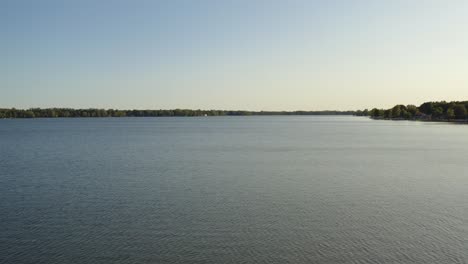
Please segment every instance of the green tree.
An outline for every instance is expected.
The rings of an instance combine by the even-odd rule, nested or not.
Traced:
[[[409,119],[413,116],[406,110],[402,110],[401,114],[401,118],[402,117],[406,119]]]
[[[453,109],[454,111],[454,115],[456,119],[465,119],[467,115],[467,110],[465,106],[466,105],[460,104],[456,104]]]
[[[378,108],[373,108],[370,112],[370,116],[376,118],[384,116],[382,115],[381,114],[381,110],[377,109]]]
[[[443,108],[439,106],[432,108],[432,117],[437,118],[442,118],[443,116],[443,112],[444,114]]]
[[[419,108],[419,109],[422,113],[430,115],[430,113],[431,115],[434,107],[434,106],[433,102],[425,102],[427,103],[423,103]]]
[[[391,111],[392,111],[392,117],[395,118],[399,118],[401,115],[401,107],[402,106],[398,105],[394,107],[393,107]]]
[[[392,110],[388,109],[389,110],[385,110],[384,113],[384,118],[391,119],[392,117]]]
[[[447,119],[454,119],[455,117],[455,113],[453,108],[449,108],[447,111],[446,115]]]
[[[414,105],[408,105],[407,108],[408,113],[412,116],[410,117],[412,117],[416,116],[419,112],[418,108]]]
[[[26,118],[34,118],[35,116],[34,112],[30,110],[26,111],[25,111],[23,116]]]

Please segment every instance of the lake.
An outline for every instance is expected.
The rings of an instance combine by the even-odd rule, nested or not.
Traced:
[[[468,263],[468,125],[404,121],[381,121],[349,116],[248,116],[244,117],[44,119],[0,120],[0,263]]]

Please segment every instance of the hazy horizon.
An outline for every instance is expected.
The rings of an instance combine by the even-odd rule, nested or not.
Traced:
[[[263,111],[326,110],[354,110],[377,107],[388,108],[396,104],[420,104],[427,101],[455,101],[468,99],[468,29],[468,1],[462,1],[251,1],[84,1],[74,2],[52,1],[7,1],[0,2],[0,30],[2,38],[0,42],[0,108],[60,107],[81,108],[146,109],[214,109]]]

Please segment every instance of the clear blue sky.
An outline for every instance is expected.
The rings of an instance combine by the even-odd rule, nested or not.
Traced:
[[[199,1],[186,0],[154,1],[132,0],[120,1],[89,0],[71,1],[0,0],[0,107],[79,107],[159,109],[178,108],[271,110],[287,110],[360,109],[377,106],[389,107],[398,103],[417,104],[431,100],[468,100],[468,1],[405,0],[277,1],[273,0]]]

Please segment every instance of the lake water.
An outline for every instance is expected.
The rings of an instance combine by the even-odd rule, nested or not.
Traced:
[[[132,118],[0,120],[0,263],[318,263],[468,263],[468,125],[403,121],[376,121],[360,117],[334,116],[276,116],[269,117]]]

